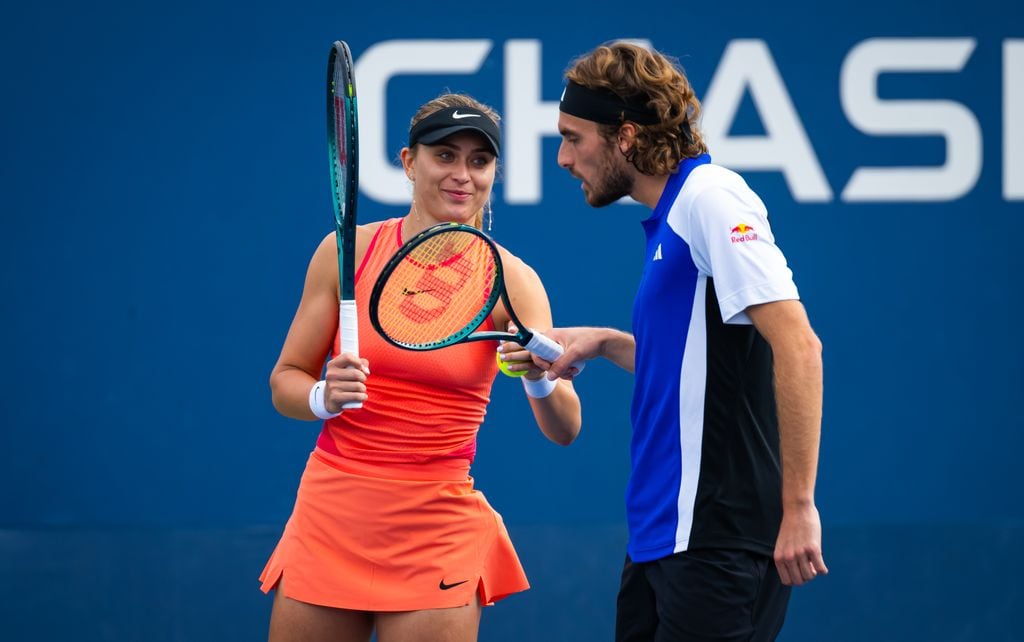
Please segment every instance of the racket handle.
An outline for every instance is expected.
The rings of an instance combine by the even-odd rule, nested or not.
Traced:
[[[340,300],[339,312],[340,351],[343,353],[351,353],[358,356],[358,318],[356,304],[355,300]],[[362,408],[362,402],[350,402],[343,405],[344,409]]]
[[[564,350],[560,344],[538,332],[531,332],[532,338],[523,347],[529,351],[548,361],[554,361],[564,353]],[[582,372],[586,362],[581,361],[571,364],[578,372]]]

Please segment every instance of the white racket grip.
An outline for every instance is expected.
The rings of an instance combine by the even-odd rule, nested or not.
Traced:
[[[354,300],[341,300],[339,308],[339,325],[341,337],[340,348],[342,353],[352,353],[358,355],[358,321],[356,303]]]
[[[341,300],[339,307],[340,352],[345,353],[359,354],[358,329],[358,318],[355,300]],[[343,405],[345,409],[362,408],[362,402],[350,402]]]
[[[531,330],[532,338],[527,344],[523,346],[525,349],[548,361],[554,361],[564,353],[564,350],[560,344],[540,333]],[[585,362],[576,362],[570,365],[577,369],[578,373],[584,369]]]

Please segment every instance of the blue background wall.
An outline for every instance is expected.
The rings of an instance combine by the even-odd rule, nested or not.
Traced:
[[[1020,3],[867,1],[842,9],[804,1],[667,6],[656,14],[606,2],[443,4],[312,2],[299,5],[253,2],[6,6],[0,25],[0,65],[3,69],[0,270],[5,366],[0,377],[0,638],[12,640],[256,640],[264,637],[270,604],[255,581],[291,509],[297,481],[319,428],[275,414],[266,382],[298,299],[306,264],[318,240],[331,229],[323,121],[323,70],[330,41],[346,38],[357,57],[386,40],[486,40],[488,52],[475,72],[395,76],[386,87],[386,155],[395,158],[414,107],[446,88],[469,92],[505,111],[509,40],[539,42],[539,100],[557,101],[566,62],[608,38],[642,38],[680,58],[703,96],[731,43],[753,38],[768,49],[830,190],[829,198],[800,198],[780,171],[744,168],[742,155],[728,157],[765,200],[826,353],[826,399],[818,490],[829,576],[795,592],[783,640],[1022,640],[1009,616],[1024,609],[1024,487],[1019,480],[1021,436],[1020,239],[1024,63],[1003,54],[1024,39]],[[584,403],[584,434],[567,450],[548,444],[531,425],[518,383],[498,378],[473,475],[506,520],[535,588],[485,612],[482,640],[611,640],[616,583],[625,543],[622,496],[628,470],[630,376],[599,362],[577,384]],[[539,198],[522,205],[496,187],[494,235],[538,269],[551,294],[557,323],[628,326],[631,295],[642,263],[641,207],[620,204],[597,212],[584,206],[577,183],[555,166],[556,137],[542,141]],[[978,180],[953,199],[845,201],[840,195],[857,167],[941,165],[948,161],[942,136],[872,135],[853,125],[840,100],[842,66],[858,44],[880,38],[971,38],[975,45],[959,72],[883,74],[876,89],[883,100],[953,100],[974,113],[982,140]],[[723,136],[765,136],[764,103],[746,95]],[[359,216],[372,221],[405,212],[364,195]],[[543,224],[559,242],[545,247],[516,234],[518,224]]]

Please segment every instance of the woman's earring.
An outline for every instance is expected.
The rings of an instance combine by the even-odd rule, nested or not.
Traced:
[[[493,211],[490,199],[486,202],[486,211],[488,222],[487,231],[491,233],[493,222]]]

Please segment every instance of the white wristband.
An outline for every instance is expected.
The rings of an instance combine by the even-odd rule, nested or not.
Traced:
[[[537,380],[531,380],[523,376],[522,380],[525,392],[529,397],[538,399],[547,397],[554,391],[558,384],[558,380],[550,380],[545,376]]]
[[[326,380],[320,380],[314,384],[309,393],[309,406],[312,411],[318,418],[326,420],[339,416],[342,412],[330,413],[326,408],[324,402],[324,391],[326,384]]]

